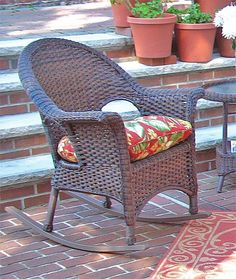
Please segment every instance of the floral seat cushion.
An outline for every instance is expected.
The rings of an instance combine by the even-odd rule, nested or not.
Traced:
[[[136,161],[150,156],[160,152],[167,149],[175,145],[189,137],[192,133],[192,128],[191,124],[187,121],[175,118],[164,116],[159,116],[154,115],[148,116],[138,117],[132,120],[124,121],[128,145],[128,149],[131,161]],[[60,141],[58,147],[58,154],[64,159],[71,162],[78,162],[74,149],[68,137],[64,136]]]

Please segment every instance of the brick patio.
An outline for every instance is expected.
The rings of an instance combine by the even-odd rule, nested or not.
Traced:
[[[70,249],[56,244],[37,234],[6,213],[0,213],[0,279],[35,278],[33,279],[62,278],[94,278],[132,278],[143,279],[148,278],[175,238],[184,224],[158,225],[138,222],[136,228],[137,242],[146,244],[151,247],[145,251],[123,254],[90,253]],[[95,34],[97,40],[97,33],[107,33],[115,30],[112,20],[112,15],[109,0],[99,0],[92,3],[78,5],[49,7],[43,8],[39,7],[19,9],[15,8],[0,11],[0,43],[31,38],[64,36],[68,35]],[[62,195],[55,217],[55,230],[73,240],[81,239],[86,243],[94,244],[101,243],[119,245],[125,245],[125,228],[123,220],[115,218],[103,212],[98,212],[92,207],[77,200],[64,200],[67,195]],[[224,184],[223,193],[219,194],[215,191],[217,179],[216,171],[200,172],[215,168],[215,150],[214,146],[203,149],[201,145],[197,155],[197,164],[199,184],[199,205],[200,211],[225,210],[236,210],[236,174],[228,175]],[[9,200],[11,205],[15,205],[20,208],[32,207],[24,210],[35,220],[43,222],[46,212],[46,205],[31,207],[40,203],[46,203],[48,199],[49,185],[47,178],[46,182],[41,180],[28,184],[4,186],[0,196],[2,200]],[[220,68],[213,68],[174,74],[139,77],[138,81],[143,85],[161,87],[182,87],[197,86],[215,80],[235,78],[235,69],[229,63],[228,67]],[[6,160],[35,155],[48,152],[44,136],[38,132],[8,138],[0,145],[5,154],[1,154],[1,160]],[[186,212],[188,198],[184,194],[174,191],[168,191],[157,196],[145,207],[145,211],[161,216],[169,214]],[[22,113],[30,113],[36,111],[22,90],[15,87],[13,91],[2,92],[1,97],[2,114],[18,114],[19,118]],[[196,114],[197,127],[208,127],[217,125],[222,123],[222,108],[217,106],[205,108],[200,108]],[[12,54],[0,57],[0,66],[1,74],[11,75],[11,83],[15,82],[14,76],[17,65],[17,54]],[[104,53],[113,58],[125,57],[134,55],[133,46],[126,44],[126,48],[106,49]],[[28,142],[28,148],[21,157],[19,153],[26,148]],[[235,123],[236,116],[231,116],[230,121]],[[221,133],[214,133],[214,137],[221,137]],[[27,105],[27,112],[23,105]]]
[[[82,251],[73,250],[66,247],[60,246],[40,236],[20,223],[17,219],[12,218],[9,214],[5,213],[1,215],[1,250],[0,254],[2,267],[0,273],[2,279],[21,278],[79,278],[84,279],[96,276],[96,279],[103,278],[148,278],[152,271],[166,252],[180,230],[183,224],[167,225],[158,225],[138,222],[137,227],[137,241],[150,245],[150,248],[141,252],[135,252],[124,254],[89,253]],[[111,217],[107,214],[102,213],[95,210],[90,206],[81,202],[72,200],[61,202],[56,213],[55,226],[55,230],[62,234],[67,236],[74,240],[83,239],[86,243],[95,244],[103,242],[121,245],[125,243],[124,236],[124,225],[123,220]],[[217,179],[216,171],[212,171],[199,174],[199,204],[200,210],[236,210],[236,175],[232,174],[228,175],[221,194],[216,193],[215,187]],[[182,214],[186,209],[187,197],[180,192],[170,191],[156,196],[145,208],[145,210],[157,215],[164,215],[173,212]],[[46,210],[45,206],[31,208],[26,210],[35,220],[40,221],[44,220]]]

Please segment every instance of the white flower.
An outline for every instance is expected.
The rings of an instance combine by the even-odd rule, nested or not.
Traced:
[[[222,11],[220,11],[215,14],[214,23],[216,27],[222,27],[223,26],[223,22]]]
[[[228,18],[226,21],[224,21],[222,32],[223,37],[227,38],[228,39],[236,39],[236,17],[229,20]]]
[[[228,6],[227,6],[215,14],[214,23],[216,27],[221,27],[223,28],[222,31],[223,36],[228,39],[235,39],[236,37],[236,5],[230,5]]]

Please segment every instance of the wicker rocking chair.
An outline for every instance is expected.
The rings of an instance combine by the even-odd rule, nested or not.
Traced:
[[[200,88],[190,89],[155,89],[142,87],[114,62],[99,52],[82,44],[62,39],[42,39],[28,45],[20,56],[19,65],[19,76],[26,91],[40,112],[49,140],[55,167],[55,171],[51,181],[52,186],[47,218],[44,228],[20,211],[12,207],[5,209],[35,230],[51,239],[64,245],[78,249],[101,252],[111,252],[146,249],[145,245],[135,245],[135,226],[136,220],[150,222],[170,222],[209,217],[207,212],[198,213],[197,198],[198,189],[196,176],[195,163],[194,113],[197,100],[203,96],[204,90]],[[127,246],[110,246],[103,245],[93,246],[76,243],[62,238],[53,231],[53,220],[59,191],[68,191],[74,197],[81,198],[87,202],[106,209],[115,215],[124,217],[127,227]],[[142,115],[164,115],[189,121],[193,128],[193,134],[183,141],[167,150],[139,161],[131,162],[128,150],[123,120],[117,112],[105,112],[101,110],[107,103],[114,100],[126,100],[134,104]],[[166,218],[145,218],[139,215],[146,203],[157,194],[167,190],[178,190],[187,194],[189,198],[189,214]],[[64,135],[68,136],[74,147],[79,163],[71,163],[62,159],[57,152],[58,143]],[[118,212],[112,209],[111,199],[119,201],[123,206],[125,212]],[[105,200],[104,204],[97,203],[95,198],[87,193],[104,196]]]

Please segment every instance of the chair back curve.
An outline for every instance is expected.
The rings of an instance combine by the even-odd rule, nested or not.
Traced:
[[[100,110],[108,102],[118,99],[125,99],[138,105],[138,97],[135,89],[138,85],[124,70],[115,63],[100,52],[77,42],[57,38],[39,39],[28,45],[23,51],[19,60],[19,76],[30,97],[34,100],[37,88],[41,88],[47,94],[42,98],[48,98],[61,109],[65,111],[77,111]]]

